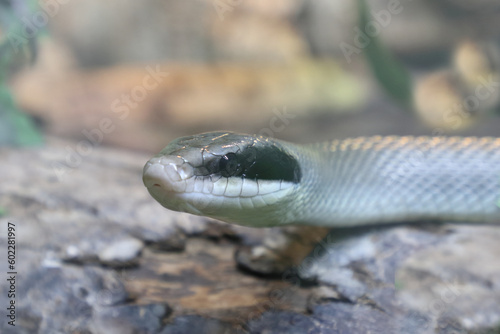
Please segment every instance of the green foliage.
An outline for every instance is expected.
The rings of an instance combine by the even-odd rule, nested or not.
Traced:
[[[374,75],[381,86],[385,89],[387,93],[400,103],[407,107],[411,106],[412,96],[412,84],[410,75],[406,69],[383,44],[378,36],[370,36],[370,42],[364,49],[365,55]],[[358,0],[358,11],[360,28],[363,32],[369,22],[373,21],[369,8],[365,0]]]
[[[42,138],[40,134],[29,117],[18,110],[15,105],[9,90],[5,85],[0,85],[0,145],[9,145],[28,146],[42,144]]]
[[[36,53],[36,39],[38,31],[28,30],[28,34],[26,28],[26,21],[32,17],[28,14],[34,12],[36,1],[0,0],[0,30],[2,33],[0,41],[0,145],[18,145],[22,146],[39,144],[43,141],[41,135],[30,118],[19,110],[14,101],[7,84],[10,75],[27,63],[34,60]]]

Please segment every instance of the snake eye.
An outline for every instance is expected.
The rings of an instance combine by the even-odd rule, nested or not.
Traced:
[[[220,158],[219,163],[219,168],[222,176],[227,177],[236,175],[239,169],[240,165],[237,158],[236,154],[232,153],[228,153]]]

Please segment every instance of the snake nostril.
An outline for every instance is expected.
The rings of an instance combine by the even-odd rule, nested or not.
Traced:
[[[157,183],[156,183],[152,185],[154,186],[152,187],[160,187],[161,189],[161,185]]]

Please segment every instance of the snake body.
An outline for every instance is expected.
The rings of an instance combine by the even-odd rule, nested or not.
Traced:
[[[176,139],[144,166],[143,180],[151,195],[166,208],[211,217],[231,223],[257,227],[297,224],[336,227],[418,221],[422,220],[488,223],[500,223],[500,138],[450,137],[362,137],[315,144],[301,145],[269,138],[225,132],[212,132]]]

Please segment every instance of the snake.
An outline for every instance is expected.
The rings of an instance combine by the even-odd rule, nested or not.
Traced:
[[[426,221],[474,223],[500,223],[500,138],[488,137],[443,137],[381,136],[350,138],[310,144],[297,144],[264,136],[218,131],[183,137],[173,140],[162,151],[147,162],[143,170],[143,182],[152,197],[167,209],[208,217],[229,223],[253,227],[268,227],[288,225],[305,225],[329,227],[344,227]]]

